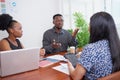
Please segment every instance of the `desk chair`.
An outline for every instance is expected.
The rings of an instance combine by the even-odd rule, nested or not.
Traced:
[[[120,71],[113,73],[109,75],[98,79],[99,80],[120,80]]]

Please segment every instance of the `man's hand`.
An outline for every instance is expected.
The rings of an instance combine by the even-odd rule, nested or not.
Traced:
[[[78,34],[79,29],[77,27],[72,34],[73,37],[76,37],[77,32]]]
[[[54,40],[53,39],[52,47],[55,48],[60,48],[61,47],[61,43],[59,43]]]

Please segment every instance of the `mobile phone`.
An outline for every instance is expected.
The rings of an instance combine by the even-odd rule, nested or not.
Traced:
[[[68,53],[63,56],[70,61],[72,63],[73,67],[76,67],[77,62],[77,58],[75,54],[71,53]]]

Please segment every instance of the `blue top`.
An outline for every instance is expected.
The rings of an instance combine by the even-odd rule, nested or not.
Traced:
[[[101,40],[99,41],[98,41],[94,43],[89,44],[84,48],[80,57],[78,60],[79,64],[80,64],[86,69],[86,73],[85,75],[88,79],[93,80],[95,80],[101,77],[103,77],[109,74],[111,74],[112,70],[112,62],[110,50],[109,46],[109,42],[106,40]]]
[[[52,53],[64,51],[67,51],[68,46],[76,46],[77,44],[77,43],[74,37],[71,36],[71,35],[67,30],[61,29],[61,31],[62,32],[58,33],[55,31],[55,27],[53,27],[53,28],[46,31],[43,36],[43,47],[44,49],[45,47],[46,53]],[[53,39],[54,40],[59,43],[61,43],[61,47],[56,49],[52,47],[51,43],[52,44],[53,43]]]

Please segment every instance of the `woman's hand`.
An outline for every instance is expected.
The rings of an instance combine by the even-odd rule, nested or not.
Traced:
[[[85,68],[79,64],[77,64],[76,68],[74,68],[69,60],[67,61],[68,63],[68,68],[70,75],[71,76],[73,80],[82,80],[82,79],[86,72]]]
[[[67,62],[70,75],[75,69],[70,61],[67,59]]]

